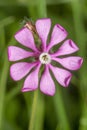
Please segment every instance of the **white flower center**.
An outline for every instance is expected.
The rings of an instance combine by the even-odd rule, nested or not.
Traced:
[[[41,53],[39,57],[40,62],[43,64],[49,64],[51,62],[51,58],[49,54],[45,52],[43,53]]]

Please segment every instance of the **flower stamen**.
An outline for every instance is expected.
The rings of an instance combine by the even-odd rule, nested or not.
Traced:
[[[51,62],[51,58],[49,54],[45,52],[43,53],[41,53],[39,57],[40,62],[43,64],[49,64]]]

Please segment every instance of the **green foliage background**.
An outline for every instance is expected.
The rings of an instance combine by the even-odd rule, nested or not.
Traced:
[[[31,0],[0,0],[0,130],[87,130],[87,50],[86,52],[87,46],[87,0],[35,0],[37,1]],[[7,47],[10,45],[14,45],[19,44],[14,40],[14,35],[22,26],[22,22],[25,16],[33,20],[40,18],[46,17],[50,17],[52,20],[52,25],[58,23],[65,27],[69,33],[68,37],[74,40],[78,45],[80,49],[77,55],[83,56],[84,62],[82,68],[78,71],[73,73],[73,78],[68,88],[62,88],[55,80],[56,88],[56,93],[54,97],[49,97],[51,96],[44,95],[38,90],[34,92],[21,93],[20,89],[21,90],[24,79],[20,81],[16,82],[11,79],[9,72],[9,68],[11,63],[8,62],[7,55]]]

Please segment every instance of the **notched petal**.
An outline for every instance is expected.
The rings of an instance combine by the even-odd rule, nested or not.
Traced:
[[[23,78],[29,73],[31,69],[37,65],[36,61],[34,64],[34,62],[32,63],[23,62],[19,62],[14,64],[10,67],[10,74],[13,80],[17,81],[22,79]]]
[[[37,20],[35,26],[36,24],[36,29],[40,38],[42,42],[43,49],[45,52],[46,48],[46,44],[48,35],[50,30],[51,24],[51,19],[49,18],[42,18],[44,19],[39,19]]]
[[[21,44],[35,51],[38,51],[35,45],[34,40],[32,33],[29,29],[25,27],[26,28],[23,28],[14,35],[16,36],[14,36],[17,41]]]
[[[55,94],[55,85],[50,74],[48,66],[46,66],[45,70],[41,78],[40,85],[40,90],[45,94],[52,96]]]
[[[64,69],[52,66],[51,64],[50,67],[50,68],[55,77],[59,84],[63,86],[64,87],[68,87],[71,79],[72,78],[72,74],[68,71]]]
[[[77,52],[79,49],[75,43],[70,39],[69,39],[65,41],[60,47],[57,52],[53,53],[52,56],[59,56],[71,54]]]
[[[69,84],[71,79],[71,75],[70,74],[67,78],[66,76],[64,83],[65,81],[65,83],[66,88]]]
[[[68,56],[70,57],[62,58],[54,58],[52,59],[59,63],[64,67],[70,70],[75,70],[80,69],[81,65],[82,67],[83,59],[81,57],[75,56]]]
[[[38,88],[38,84],[39,80],[38,77],[39,71],[41,64],[39,64],[35,69],[34,71],[29,74],[25,80],[23,87],[21,91],[23,92],[36,90]]]
[[[8,57],[9,61],[16,61],[26,58],[33,56],[34,56],[34,53],[33,52],[25,51],[24,49],[14,46],[9,46],[8,49]]]
[[[53,29],[52,35],[51,36],[51,40],[47,48],[47,51],[51,50],[49,49],[51,48],[55,45],[59,43],[65,39],[67,37],[68,33],[67,32],[61,25],[57,24],[56,24]]]

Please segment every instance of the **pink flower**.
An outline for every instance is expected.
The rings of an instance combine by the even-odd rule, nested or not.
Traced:
[[[47,43],[47,39],[51,26],[51,20],[48,18],[44,19],[41,19],[37,20],[35,24],[36,30],[42,43],[42,49],[38,49],[35,44],[33,35],[31,30],[28,29],[30,28],[25,27],[23,28],[15,34],[15,39],[21,44],[28,48],[32,49],[32,51],[27,51],[18,47],[14,46],[9,46],[8,49],[8,53],[9,61],[18,61],[24,59],[24,58],[33,57],[36,59],[30,63],[28,62],[23,62],[21,61],[14,64],[10,67],[10,74],[13,79],[13,80],[17,81],[22,79],[23,78],[27,75],[26,80],[25,78],[24,84],[22,90],[22,92],[35,90],[38,88],[39,84],[39,73],[42,63],[44,66],[44,71],[41,77],[40,82],[40,90],[45,94],[52,96],[55,94],[55,85],[50,73],[50,71],[51,71],[58,82],[58,83],[64,87],[67,87],[69,84],[72,77],[72,75],[70,71],[68,70],[76,70],[80,68],[82,64],[83,60],[81,57],[77,56],[71,56],[65,57],[63,58],[64,54],[66,56],[69,54],[71,54],[78,51],[79,49],[75,43],[70,39],[69,39],[65,41],[64,42],[55,53],[51,53],[50,49],[55,45],[59,44],[61,42],[66,38],[68,34],[67,32],[61,25],[57,24],[54,27],[51,35],[51,39],[48,45]],[[61,64],[64,68],[57,67],[52,65],[52,62],[56,60],[57,64]]]

